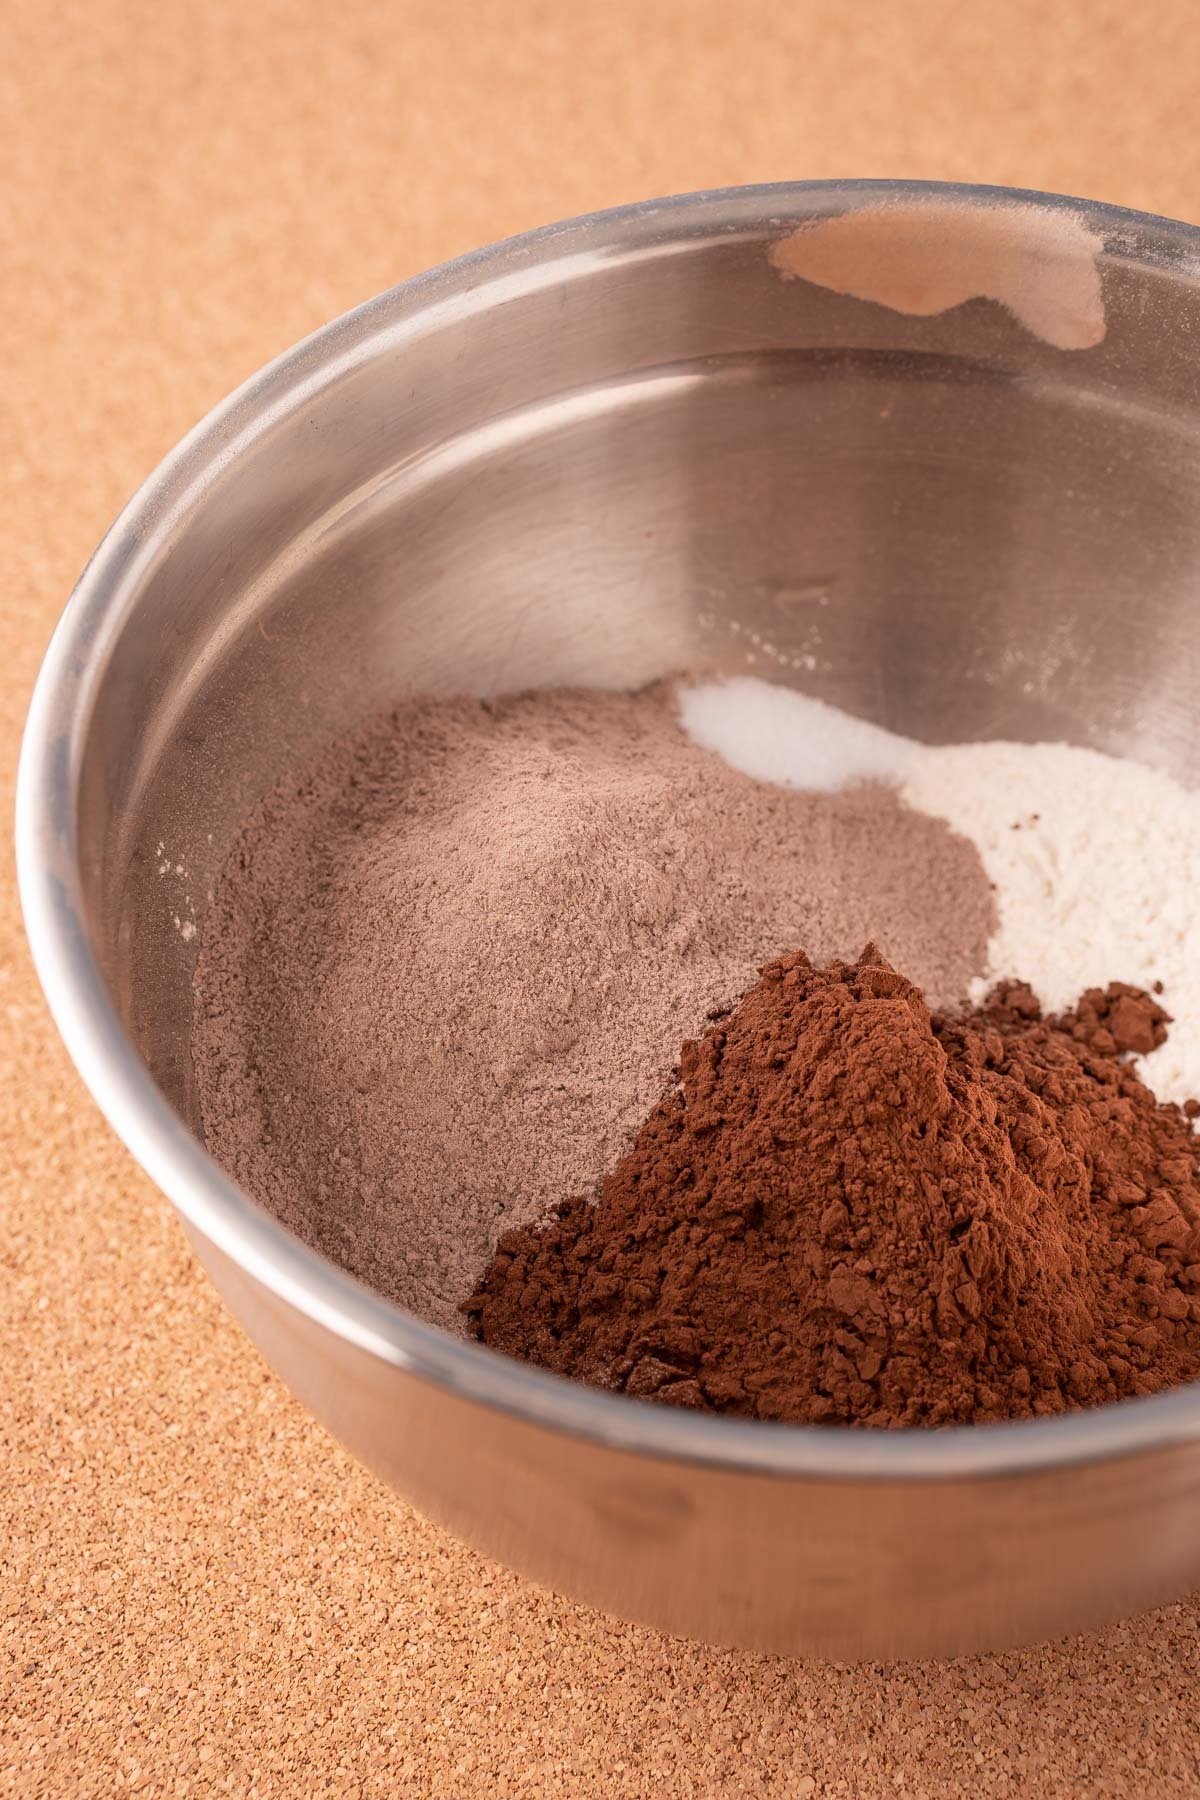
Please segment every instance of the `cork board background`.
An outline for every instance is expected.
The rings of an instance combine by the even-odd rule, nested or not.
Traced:
[[[956,1665],[854,1670],[719,1653],[626,1627],[529,1588],[426,1526],[338,1451],[269,1374],[193,1266],[169,1209],[109,1135],[73,1074],[43,1009],[25,952],[7,842],[0,853],[0,1793],[27,1795],[1167,1795],[1200,1793],[1200,1598],[1094,1637]],[[597,8],[522,0],[346,0],[334,9],[303,0],[8,0],[0,33],[0,730],[5,819],[27,695],[51,625],[86,557],[123,499],[189,425],[265,359],[329,317],[403,277],[480,243],[575,212],[682,189],[786,177],[870,174],[970,179],[1051,188],[1200,219],[1199,18],[1186,0],[1135,7],[1090,0],[786,0],[612,0]]]

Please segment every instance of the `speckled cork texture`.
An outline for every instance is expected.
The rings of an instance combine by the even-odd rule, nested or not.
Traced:
[[[0,1145],[0,1794],[28,1796],[924,1795],[1161,1796],[1200,1792],[1200,1599],[1058,1646],[953,1665],[857,1670],[718,1653],[625,1627],[533,1590],[427,1527],[344,1456],[271,1377],[194,1266],[170,1210],[111,1137],[76,1080],[43,1009],[24,948],[7,845],[0,899]],[[1106,4],[876,5],[722,5],[686,0],[583,9],[540,4],[257,4],[17,4],[7,9],[0,72],[0,256],[6,299],[0,314],[0,692],[5,818],[28,692],[49,630],[75,576],[119,504],[194,419],[267,358],[327,318],[402,277],[476,244],[578,211],[690,187],[844,173],[973,179],[1059,189],[1187,217],[1200,207],[1190,10],[1182,0],[1139,11]]]

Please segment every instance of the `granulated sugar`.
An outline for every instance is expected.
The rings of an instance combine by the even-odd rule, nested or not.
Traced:
[[[750,677],[736,677],[727,681],[680,686],[677,695],[680,719],[691,741],[719,755],[729,765],[758,780],[813,792],[834,792],[868,780],[896,785],[914,764],[923,746],[794,690]]]
[[[209,903],[196,977],[195,1067],[210,1150],[254,1196],[308,1241],[381,1292],[452,1329],[502,1230],[531,1220],[568,1195],[588,1192],[625,1149],[667,1082],[682,1038],[699,1034],[711,1010],[739,998],[768,959],[802,944],[817,961],[856,955],[870,938],[940,1006],[961,1003],[982,967],[994,906],[976,851],[962,838],[877,784],[825,796],[761,785],[686,739],[670,688],[630,696],[560,691],[497,701],[417,701],[372,722],[278,785],[243,829]]]
[[[685,689],[680,696],[681,717],[692,740],[722,755],[734,768],[796,788],[828,791],[867,777],[895,783],[904,802],[945,820],[976,844],[996,894],[997,923],[973,997],[979,999],[994,980],[1012,977],[1027,981],[1049,1011],[1064,1010],[1085,989],[1118,979],[1146,989],[1161,981],[1163,1003],[1174,1020],[1166,1045],[1140,1060],[1140,1073],[1162,1099],[1184,1100],[1200,1093],[1200,915],[1192,902],[1200,879],[1200,798],[1163,773],[1087,749],[1058,744],[986,743],[926,748],[815,700],[749,677]]]

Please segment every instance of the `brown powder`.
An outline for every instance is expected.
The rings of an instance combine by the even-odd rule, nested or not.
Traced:
[[[983,1014],[934,1020],[916,988],[873,951],[822,972],[798,951],[770,964],[732,1015],[683,1047],[677,1083],[663,1096],[595,1202],[572,1200],[549,1222],[507,1234],[468,1308],[478,1335],[496,1347],[609,1388],[695,1407],[775,1419],[895,1426],[1022,1417],[1145,1393],[1200,1375],[1200,1201],[1194,1136],[1183,1110],[1158,1103],[1120,1055],[1163,1041],[1166,1014],[1148,997],[1121,985],[1085,995],[1075,1014],[1044,1021],[1028,988],[1007,986]]]
[[[689,743],[678,726],[669,689],[631,696],[565,690],[497,701],[417,701],[373,722],[279,785],[245,826],[210,900],[197,974],[193,1056],[208,1147],[253,1195],[305,1239],[375,1288],[438,1323],[463,1330],[458,1309],[505,1229],[543,1215],[567,1193],[590,1191],[628,1146],[668,1079],[683,1035],[699,1033],[711,1011],[745,990],[760,963],[801,941],[821,960],[852,953],[872,934],[942,1004],[960,1003],[982,962],[993,915],[990,893],[974,847],[879,787],[820,797],[759,785]]]

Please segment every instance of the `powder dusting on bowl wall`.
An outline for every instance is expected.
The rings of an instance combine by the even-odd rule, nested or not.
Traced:
[[[1055,348],[1079,351],[1097,346],[1105,337],[1106,324],[1098,259],[1104,243],[1082,218],[1065,209],[1000,203],[982,208],[933,197],[914,203],[866,207],[808,222],[771,244],[769,259],[785,278],[795,278],[908,315],[931,316],[980,297],[1004,306],[1028,330]]]

